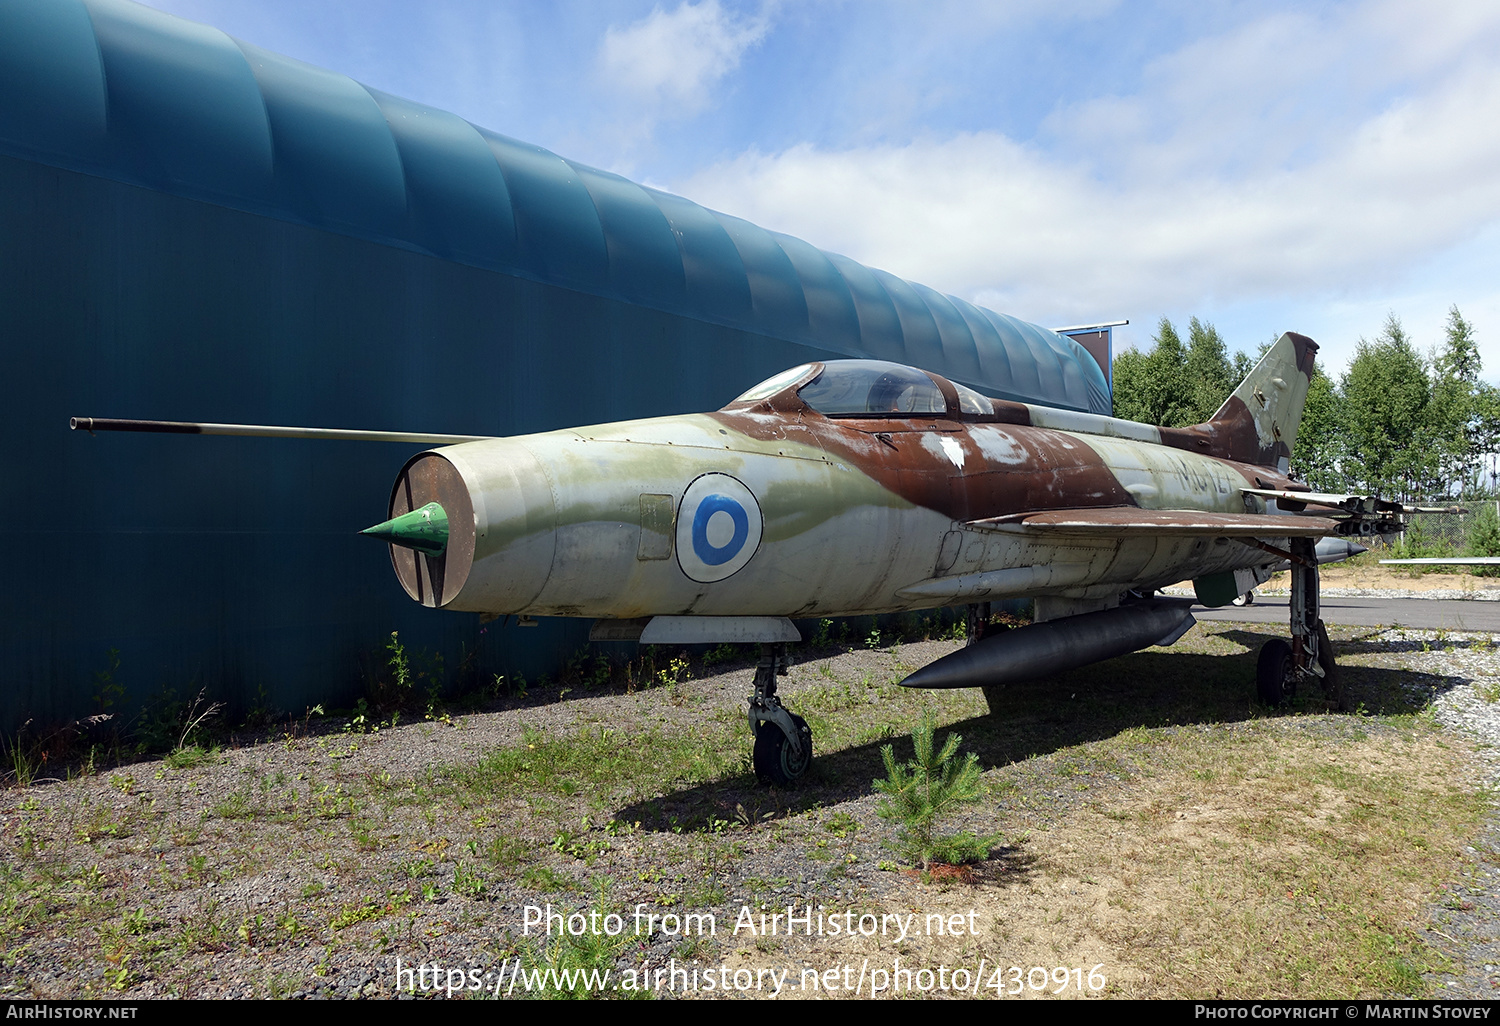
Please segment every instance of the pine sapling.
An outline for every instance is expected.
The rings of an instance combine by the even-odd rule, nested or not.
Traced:
[[[998,838],[965,833],[938,837],[934,831],[939,820],[960,805],[975,802],[983,796],[977,756],[970,752],[958,759],[961,736],[950,732],[940,750],[935,747],[935,726],[928,716],[912,731],[914,758],[904,764],[897,764],[891,744],[881,748],[887,777],[873,781],[874,788],[884,796],[878,811],[881,817],[901,823],[897,841],[901,855],[927,872],[934,861],[957,863],[985,858]]]

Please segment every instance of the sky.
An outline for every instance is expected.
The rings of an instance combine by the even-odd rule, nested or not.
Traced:
[[[1452,306],[1474,325],[1489,381],[1500,381],[1500,10],[1494,2],[1114,3],[1105,0],[700,2],[445,0],[150,0],[150,5],[518,138],[1014,316],[1051,327],[1128,319],[1115,344],[1147,348],[1162,316],[1184,328],[1192,315],[1215,325],[1233,350],[1251,351],[1285,329],[1313,336],[1330,373],[1341,374],[1361,338],[1374,339],[1393,313],[1424,352],[1439,344]]]

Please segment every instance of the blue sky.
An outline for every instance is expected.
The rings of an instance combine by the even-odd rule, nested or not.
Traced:
[[[469,0],[150,0],[150,6],[215,26],[235,37],[348,75],[370,86],[450,110],[482,126],[631,177],[1026,320],[1052,325],[1130,318],[1118,339],[1146,347],[1159,317],[1213,321],[1233,347],[1249,350],[1284,329],[1314,336],[1330,371],[1341,372],[1360,337],[1373,337],[1393,311],[1424,350],[1438,343],[1449,308],[1456,304],[1477,329],[1489,381],[1500,380],[1500,40],[1500,5],[1489,3],[1112,3],[1092,0],[1000,3],[761,2],[509,2]]]

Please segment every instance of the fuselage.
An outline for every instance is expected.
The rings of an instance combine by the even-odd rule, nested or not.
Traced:
[[[429,606],[495,613],[622,618],[668,615],[801,617],[872,614],[1019,595],[1095,598],[1273,561],[1265,551],[1226,539],[1115,534],[1038,535],[1017,521],[1039,511],[1133,508],[1239,514],[1265,512],[1264,504],[1241,489],[1289,484],[1276,470],[1190,452],[1191,439],[1170,446],[1155,427],[986,399],[936,376],[873,361],[853,361],[873,384],[856,379],[857,402],[833,388],[840,364],[813,364],[786,372],[718,412],[635,421],[461,444],[423,453],[407,464],[392,493],[392,516],[436,501],[447,511],[448,547],[436,556],[392,545],[398,575],[411,595]],[[946,584],[1006,568],[1014,575],[988,575],[979,595]],[[914,393],[901,375],[878,376],[885,367],[921,377]]]

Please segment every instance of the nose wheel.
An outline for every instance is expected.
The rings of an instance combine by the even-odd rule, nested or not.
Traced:
[[[805,720],[785,708],[776,694],[776,677],[787,673],[788,664],[785,644],[762,645],[754,680],[755,691],[749,699],[748,720],[754,736],[753,765],[756,776],[761,782],[784,788],[792,787],[806,774],[812,759],[811,731]]]
[[[756,730],[753,757],[755,773],[760,781],[782,787],[792,787],[806,772],[811,762],[811,732],[805,720],[796,714],[790,714],[800,745],[794,745],[779,724],[763,721]]]

